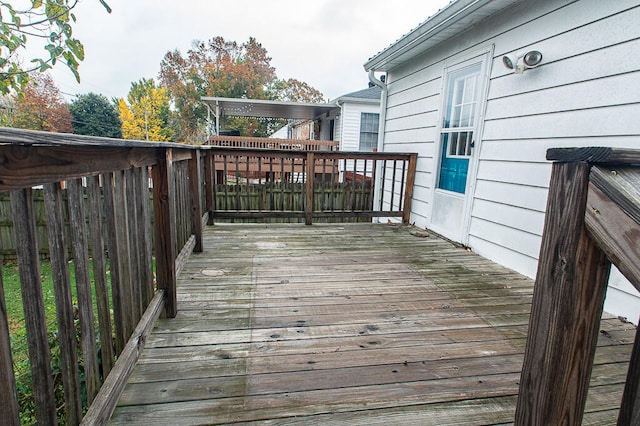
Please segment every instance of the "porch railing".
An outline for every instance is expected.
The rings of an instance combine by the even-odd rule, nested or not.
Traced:
[[[201,250],[202,211],[201,160],[199,150],[176,144],[145,143],[6,129],[0,129],[0,189],[10,195],[30,370],[37,424],[57,424],[57,417],[49,342],[51,337],[43,297],[41,269],[33,197],[34,187],[42,187],[44,192],[46,228],[55,297],[56,320],[66,424],[104,424],[109,417],[144,344],[144,340],[162,311],[170,318],[176,314],[176,274],[181,262],[192,249]],[[3,424],[20,424],[19,411],[4,290],[0,279],[0,402]],[[73,259],[77,300],[73,301],[69,257]],[[85,400],[90,409],[84,414],[81,400]],[[86,395],[81,386],[81,371],[86,385]],[[82,344],[75,343],[78,335]]]
[[[515,425],[581,425],[593,366],[610,268],[613,263],[638,291],[640,291],[640,150],[592,147],[549,149],[546,157],[553,162],[546,216],[532,305],[526,348],[515,417]],[[623,426],[640,424],[640,330],[636,335],[617,424]]]
[[[288,139],[234,136],[211,136],[208,145],[214,146],[253,149],[276,149],[287,150],[310,151],[337,151],[339,148],[339,141]]]
[[[266,219],[271,218],[302,219],[308,224],[319,218],[329,220],[370,219],[374,217],[400,217],[405,223],[409,223],[417,154],[383,153],[260,150],[215,148],[206,152],[206,176],[211,182],[212,192],[207,197],[207,208],[212,218],[237,219]]]
[[[43,294],[39,242],[47,241],[55,299],[55,325],[59,349],[66,424],[104,424],[109,419],[155,321],[161,313],[173,318],[177,313],[176,276],[191,251],[202,251],[202,227],[208,217],[300,217],[310,224],[315,217],[357,217],[394,216],[408,223],[416,158],[415,154],[347,153],[326,151],[264,150],[127,141],[0,128],[0,192],[10,193],[11,214],[24,312],[24,323],[37,424],[57,424],[57,414],[49,344],[51,336]],[[0,273],[0,402],[3,424],[20,424],[20,409],[16,396],[16,380],[5,296]],[[44,192],[44,211],[47,239],[37,238],[36,216],[33,195],[36,190]],[[261,198],[257,210],[246,206],[255,186],[273,198]],[[302,195],[295,207],[282,201],[298,192]],[[70,279],[70,264],[75,270],[75,283]],[[71,296],[74,283],[78,300]],[[338,191],[346,195],[338,202]]]

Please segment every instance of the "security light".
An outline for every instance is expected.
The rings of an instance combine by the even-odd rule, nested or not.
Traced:
[[[519,52],[514,54],[504,55],[502,59],[504,66],[508,69],[513,70],[514,73],[518,74],[522,74],[526,68],[527,69],[536,67],[542,62],[542,56],[541,52],[537,51],[531,51],[527,52]]]
[[[529,51],[524,55],[523,60],[524,63],[527,68],[532,68],[538,66],[541,62],[543,57],[541,52],[537,51]]]

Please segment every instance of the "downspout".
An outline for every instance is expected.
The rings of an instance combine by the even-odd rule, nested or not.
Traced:
[[[381,104],[379,120],[377,151],[382,153],[384,150],[384,142],[387,101],[387,87],[386,83],[376,78],[373,69],[370,69],[368,73],[369,81],[375,85],[381,88]],[[381,180],[382,174],[381,164],[377,164],[376,169],[376,178],[377,182],[374,183],[376,188],[378,188],[374,195],[374,206],[379,206],[384,190],[384,184]],[[380,218],[375,218],[374,221],[379,224]]]
[[[381,98],[381,108],[379,121],[378,140],[377,148],[378,152],[384,152],[384,137],[386,116],[387,98],[387,87],[386,83],[376,78],[372,68],[368,73],[368,77],[370,82],[382,89]]]

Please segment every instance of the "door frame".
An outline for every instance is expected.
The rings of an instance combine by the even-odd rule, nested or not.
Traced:
[[[494,45],[492,44],[484,48],[462,55],[458,55],[444,64],[442,73],[440,95],[441,95],[439,115],[436,130],[436,138],[434,148],[434,166],[432,177],[431,194],[430,198],[431,206],[431,213],[429,217],[429,228],[457,242],[468,245],[476,183],[482,142],[482,135],[493,59]],[[481,63],[479,97],[477,116],[474,132],[474,143],[469,160],[465,190],[464,194],[445,190],[437,188],[440,171],[442,148],[443,150],[442,133],[443,125],[447,104],[446,90],[449,83],[449,74],[477,63]],[[434,224],[433,220],[438,194],[445,194],[452,199],[458,198],[462,201],[461,226],[459,233],[444,229]]]

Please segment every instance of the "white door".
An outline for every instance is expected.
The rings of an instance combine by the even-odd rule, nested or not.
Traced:
[[[474,164],[480,117],[483,110],[486,77],[485,72],[487,54],[472,60],[444,70],[443,103],[437,148],[437,165],[434,175],[434,184],[430,222],[430,228],[446,237],[458,242],[466,243],[471,192],[470,187],[470,175]]]

